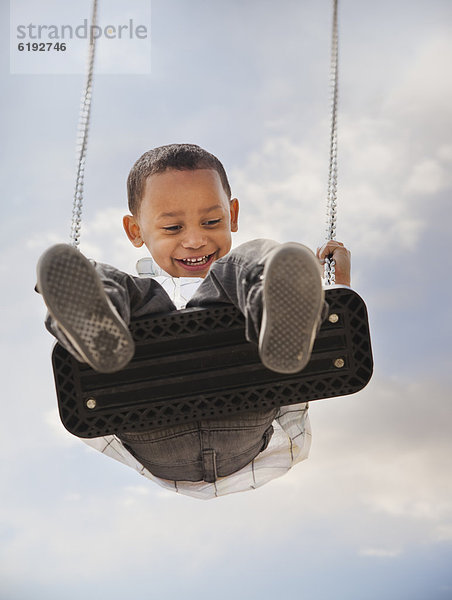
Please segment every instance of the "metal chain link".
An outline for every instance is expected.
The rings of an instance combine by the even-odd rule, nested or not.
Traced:
[[[92,27],[90,29],[90,37],[86,83],[82,95],[80,112],[77,133],[76,154],[77,152],[77,169],[75,189],[73,201],[71,230],[70,239],[72,246],[79,249],[83,200],[85,165],[91,106],[93,79],[96,40],[92,33]],[[97,0],[93,0],[91,22],[91,26],[95,26],[97,23]]]
[[[333,0],[333,19],[332,34],[331,57],[330,76],[331,98],[331,122],[330,145],[330,155],[328,181],[327,204],[327,220],[325,241],[334,240],[336,235],[337,207],[337,114],[338,90],[338,0]],[[324,268],[324,278],[326,286],[335,284],[335,260],[326,257]]]

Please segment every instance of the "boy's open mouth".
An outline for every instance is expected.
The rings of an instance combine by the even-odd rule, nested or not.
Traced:
[[[186,269],[192,271],[205,270],[206,266],[210,266],[210,265],[213,260],[215,253],[210,254],[199,257],[194,257],[182,259],[175,259],[177,263],[184,267]]]

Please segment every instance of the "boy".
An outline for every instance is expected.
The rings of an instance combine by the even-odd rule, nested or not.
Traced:
[[[130,172],[127,185],[130,214],[122,219],[126,234],[136,248],[145,245],[160,268],[170,278],[198,278],[203,281],[186,306],[199,306],[230,302],[237,306],[245,316],[247,340],[258,343],[260,357],[265,367],[281,373],[294,373],[303,369],[309,360],[316,333],[327,311],[322,288],[320,262],[331,253],[336,261],[336,283],[350,285],[350,254],[340,242],[330,241],[318,251],[318,259],[306,247],[296,243],[279,244],[270,240],[253,240],[231,251],[231,233],[238,230],[239,202],[233,198],[224,168],[218,159],[198,146],[187,144],[173,144],[151,150],[138,159]],[[254,412],[147,432],[122,434],[91,442],[97,448],[133,466],[162,485],[197,497],[208,497],[256,487],[280,475],[308,455],[310,432],[306,403],[286,409]],[[176,306],[164,290],[154,279],[133,277],[107,265],[91,263],[70,246],[61,244],[48,249],[38,263],[38,287],[49,309],[46,326],[75,357],[102,372],[118,371],[133,357],[134,347],[127,325],[131,317],[175,310]]]

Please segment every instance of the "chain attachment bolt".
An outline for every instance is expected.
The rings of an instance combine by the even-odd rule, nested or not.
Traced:
[[[95,398],[90,397],[86,402],[86,404],[87,408],[92,409],[96,408],[97,403]]]
[[[329,315],[328,319],[330,323],[337,323],[339,320],[339,316],[335,313],[333,313]]]
[[[343,368],[345,364],[345,363],[344,359],[340,358],[338,358],[334,360],[334,366],[337,368]]]

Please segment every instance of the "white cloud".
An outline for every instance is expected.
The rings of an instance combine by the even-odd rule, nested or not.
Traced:
[[[450,121],[444,118],[451,115],[450,99],[452,92],[452,80],[445,75],[448,71],[452,56],[452,48],[449,34],[441,32],[432,37],[420,39],[410,63],[406,65],[405,70],[398,82],[387,98],[385,108],[399,118],[395,125],[399,125],[399,131],[402,136],[406,134],[405,128],[408,124],[412,130],[412,137],[416,139],[418,132],[422,134],[424,143],[429,150],[430,141],[443,138],[446,142],[449,137],[446,125]]]
[[[428,195],[435,194],[450,186],[451,182],[450,172],[437,161],[431,158],[427,158],[413,165],[412,171],[404,187],[405,194],[423,194]]]
[[[406,149],[402,143],[390,138],[382,141],[382,131],[374,137],[367,119],[344,123],[345,136],[340,149],[347,164],[345,174],[339,171],[338,198],[338,239],[346,242],[361,259],[390,256],[403,250],[413,250],[428,224],[422,211],[404,192],[400,173],[410,168],[404,157]],[[241,215],[238,241],[260,237],[268,237],[279,240],[296,239],[314,247],[323,240],[325,224],[327,156],[323,155],[307,141],[295,142],[288,137],[270,138],[257,152],[249,156],[243,167],[234,169],[230,177],[241,201]],[[372,121],[372,130],[378,129],[378,123]]]
[[[261,147],[249,155],[243,165],[232,170],[230,175],[233,187],[241,202],[241,214],[238,238],[242,241],[259,237],[265,237],[282,241],[289,239],[308,242],[312,246],[323,240],[325,203],[327,184],[327,156],[323,157],[305,141],[296,143],[290,136],[279,135],[268,138]]]
[[[450,166],[452,162],[452,144],[444,144],[439,147],[438,152],[438,158],[443,161],[444,161]]]
[[[398,548],[374,548],[370,547],[368,548],[364,548],[360,550],[359,555],[380,558],[396,558],[401,555],[401,550]]]
[[[438,526],[435,531],[435,535],[436,541],[441,542],[452,542],[452,518],[451,522],[443,524]]]
[[[44,415],[44,421],[48,428],[49,432],[52,436],[56,445],[67,446],[74,446],[79,443],[76,437],[69,433],[62,425],[56,406],[53,410],[47,411]]]

